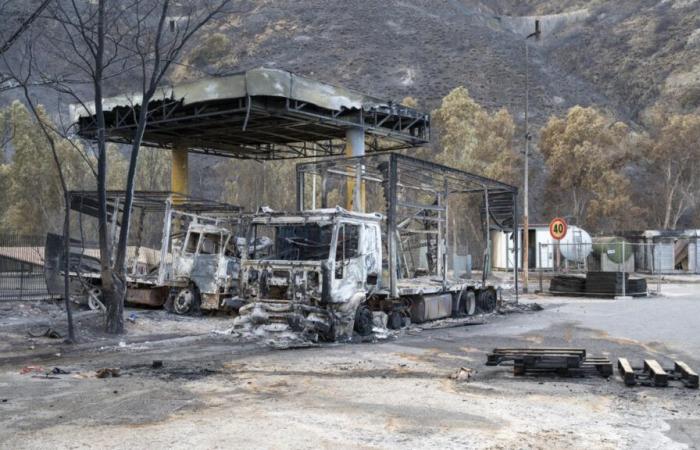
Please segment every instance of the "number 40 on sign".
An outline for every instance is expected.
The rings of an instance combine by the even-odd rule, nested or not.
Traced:
[[[554,240],[561,240],[566,236],[567,230],[567,222],[562,218],[555,218],[550,222],[549,227],[550,234]]]

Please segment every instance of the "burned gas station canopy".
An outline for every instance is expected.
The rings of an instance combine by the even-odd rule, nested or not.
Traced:
[[[261,68],[224,77],[204,79],[160,88],[149,104],[148,122],[142,145],[165,148],[186,147],[193,152],[247,159],[261,160],[340,155],[345,150],[343,141],[349,129],[364,129],[367,152],[387,151],[420,146],[429,141],[430,115],[399,104],[374,98],[351,90],[316,81],[281,70]],[[140,95],[124,95],[103,100],[108,140],[119,143],[131,143],[141,99]],[[88,139],[96,137],[94,104],[71,106],[72,120],[78,124],[78,134]]]

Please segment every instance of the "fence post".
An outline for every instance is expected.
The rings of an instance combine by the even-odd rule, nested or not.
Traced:
[[[21,301],[23,300],[24,282],[24,266],[21,262],[19,265],[20,273],[20,279],[19,300]]]
[[[538,243],[538,248],[539,270],[539,289],[541,294],[543,291],[543,273],[544,267],[542,259],[542,249],[543,243]]]
[[[626,243],[623,239],[622,244],[622,297],[626,296],[626,288],[625,269],[626,262],[625,253],[625,245]]]

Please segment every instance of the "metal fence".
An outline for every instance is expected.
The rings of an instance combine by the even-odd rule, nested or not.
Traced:
[[[558,289],[572,293],[579,289],[578,280],[585,280],[586,287],[580,293],[593,295],[612,292],[617,295],[637,294],[639,289],[647,292],[652,289],[659,292],[661,288],[659,282],[661,275],[679,275],[700,273],[699,260],[695,245],[679,246],[657,243],[633,243],[620,238],[593,238],[591,242],[563,243],[539,243],[534,256],[530,262],[531,269],[537,273],[539,287],[542,291],[546,282],[557,277]],[[601,293],[590,285],[606,285],[605,291]],[[549,291],[558,290],[550,285]]]
[[[621,238],[593,238],[592,242],[566,243],[541,243],[537,245],[535,255],[531,256],[530,269],[561,273],[594,271],[611,272],[622,272],[661,275],[700,275],[700,242],[696,240],[668,240],[644,243],[629,242]]]
[[[44,252],[45,236],[33,236],[11,235],[0,235],[0,301],[28,301],[54,298],[48,292],[44,275]]]

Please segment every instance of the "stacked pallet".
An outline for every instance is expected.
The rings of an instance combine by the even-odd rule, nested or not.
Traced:
[[[586,349],[568,348],[496,348],[487,357],[486,365],[494,366],[512,362],[514,375],[520,375],[544,373],[553,373],[564,376],[584,376],[590,374],[598,374],[605,377],[612,375],[612,364],[608,358],[586,356]]]

